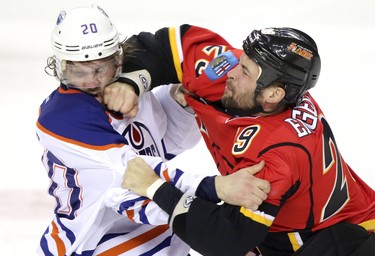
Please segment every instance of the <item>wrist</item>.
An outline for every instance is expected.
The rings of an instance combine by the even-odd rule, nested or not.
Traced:
[[[181,84],[174,84],[171,89],[170,93],[172,97],[181,107],[186,108],[188,106],[186,102],[184,93],[180,90]]]
[[[219,199],[220,200],[224,200],[222,199],[226,197],[224,195],[223,193],[224,189],[222,188],[222,184],[221,186],[224,177],[219,175],[215,177],[215,188],[216,194]]]
[[[162,186],[165,181],[161,180],[162,179],[158,179],[154,182],[147,188],[146,193],[147,197],[152,200],[157,190]]]
[[[215,203],[220,202],[220,198],[218,195],[216,187],[216,177],[218,176],[208,176],[210,177],[205,177],[200,183],[196,191],[196,196],[197,196],[208,201],[213,202]]]
[[[170,94],[173,100],[182,108],[186,111],[191,114],[195,114],[194,110],[188,105],[186,101],[185,96],[186,91],[181,84],[173,84],[170,90]]]

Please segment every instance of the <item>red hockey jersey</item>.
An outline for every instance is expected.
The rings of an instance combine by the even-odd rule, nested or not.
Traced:
[[[226,175],[265,159],[266,167],[256,175],[271,182],[271,190],[267,199],[258,211],[251,211],[243,207],[240,210],[241,214],[268,227],[270,231],[264,241],[279,251],[295,251],[316,231],[342,221],[358,224],[370,231],[375,231],[375,192],[356,175],[341,155],[335,138],[321,109],[310,94],[306,93],[295,108],[289,109],[278,115],[263,117],[230,117],[221,106],[220,99],[224,91],[227,72],[237,64],[242,51],[234,48],[219,35],[209,30],[194,26],[184,25],[177,28],[163,28],[153,35],[145,33],[129,39],[137,42],[137,46],[144,45],[150,47],[147,54],[143,53],[128,68],[141,67],[147,69],[152,77],[152,86],[165,83],[180,82],[191,93],[187,97],[188,104],[194,109],[200,129],[207,146],[221,174]]]

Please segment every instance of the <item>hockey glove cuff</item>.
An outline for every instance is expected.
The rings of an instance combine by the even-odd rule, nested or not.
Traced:
[[[117,81],[129,84],[130,85],[134,88],[135,92],[138,96],[142,95],[145,91],[148,91],[151,87],[151,77],[148,71],[144,69],[127,73],[122,73],[118,79]]]

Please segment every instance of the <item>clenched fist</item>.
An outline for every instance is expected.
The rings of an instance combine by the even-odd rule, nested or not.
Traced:
[[[135,117],[138,111],[138,97],[135,92],[133,87],[125,83],[119,82],[115,82],[107,86],[104,90],[103,102],[109,110],[114,110],[112,111],[120,112],[126,117]]]
[[[151,167],[140,157],[136,157],[128,162],[123,179],[122,187],[127,188],[131,190],[135,193],[142,196],[147,196],[147,190],[155,181],[159,179],[159,178]]]

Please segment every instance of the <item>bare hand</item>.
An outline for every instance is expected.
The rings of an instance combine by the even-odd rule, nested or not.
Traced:
[[[152,168],[140,157],[136,157],[128,162],[123,179],[122,187],[127,188],[131,190],[137,194],[143,196],[147,196],[147,188],[155,182],[159,178]]]
[[[182,85],[180,84],[175,84],[172,86],[171,93],[171,94],[173,98],[177,103],[183,107],[185,107],[187,106],[187,102],[186,102],[184,94],[185,94],[186,90],[184,90]]]
[[[226,176],[217,176],[215,179],[215,185],[218,196],[220,199],[229,204],[243,206],[252,210],[257,210],[260,204],[267,198],[267,194],[270,190],[270,184],[267,180],[263,180],[253,176],[255,174],[262,170],[265,164],[263,160],[261,162],[255,165],[241,169],[234,173],[230,175]]]
[[[138,97],[134,91],[134,88],[129,85],[125,83],[115,82],[105,87],[104,92],[103,101],[107,108],[114,111],[122,113],[125,117],[135,117],[138,111]]]

